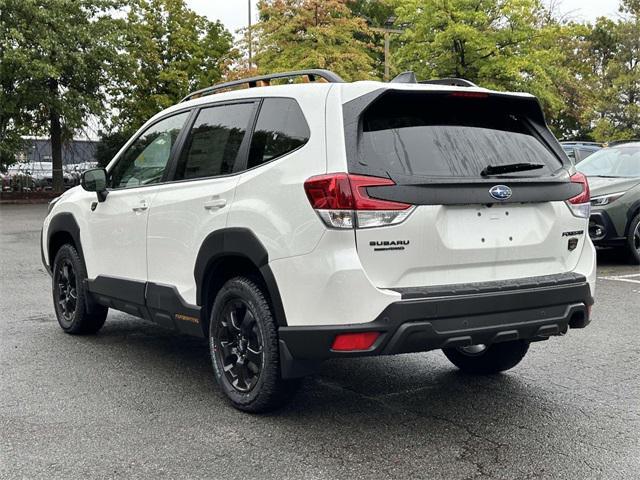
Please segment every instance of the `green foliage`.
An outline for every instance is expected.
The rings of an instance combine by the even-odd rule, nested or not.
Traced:
[[[113,159],[116,154],[135,132],[127,130],[118,130],[120,131],[108,132],[101,132],[101,137],[99,142],[96,147],[95,158],[99,166],[104,167]]]
[[[593,74],[590,82],[596,86],[598,94],[594,96],[594,108],[592,113],[593,129],[593,137],[600,141],[623,139],[640,138],[640,0],[624,0],[620,9],[624,16],[616,22],[603,18],[598,19],[588,39],[592,56]]]
[[[121,4],[116,0],[0,0],[0,140],[3,158],[10,160],[21,143],[17,140],[20,134],[50,132],[53,147],[54,189],[62,189],[61,144],[65,138],[70,138],[75,130],[85,127],[89,116],[103,117],[105,113],[105,86],[111,76],[111,68],[119,62],[119,54],[115,46],[119,43],[118,35],[122,30],[122,21],[113,18],[111,12]]]
[[[403,69],[412,69],[421,78],[459,77],[468,79],[488,88],[503,90],[526,91],[538,96],[548,116],[553,119],[562,109],[563,97],[557,86],[566,85],[570,73],[562,69],[563,52],[558,47],[558,41],[566,36],[564,27],[551,21],[540,0],[403,0],[396,2],[397,23],[406,25],[406,31],[402,36],[397,50],[396,61]]]
[[[334,71],[347,80],[360,80],[370,78],[373,71],[373,59],[368,53],[368,45],[358,36],[369,31],[366,22],[361,18],[354,17],[345,0],[261,0],[258,5],[260,21],[254,28],[257,49],[254,59],[260,72],[273,72],[311,68],[326,68]]]
[[[111,92],[114,97],[112,104],[119,113],[113,120],[116,128],[128,130],[136,129],[157,112],[174,104],[192,91],[218,82],[233,59],[231,34],[218,22],[212,22],[187,8],[183,0],[136,0],[130,4],[127,20],[127,30],[121,47],[130,61],[117,72],[119,83]]]

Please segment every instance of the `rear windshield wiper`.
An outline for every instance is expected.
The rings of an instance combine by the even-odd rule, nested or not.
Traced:
[[[480,173],[481,176],[498,175],[508,173],[532,170],[540,169],[545,167],[545,164],[523,163],[512,163],[514,164],[493,165],[489,165],[484,168]]]

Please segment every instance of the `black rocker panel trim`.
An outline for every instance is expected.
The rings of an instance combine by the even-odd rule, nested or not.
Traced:
[[[194,276],[196,284],[196,301],[198,306],[203,307],[205,293],[203,289],[208,271],[216,262],[225,258],[237,256],[246,258],[252,262],[260,272],[267,288],[278,324],[282,326],[286,325],[286,317],[275,278],[268,264],[269,260],[267,250],[253,232],[245,228],[227,228],[215,231],[206,237],[198,253],[194,270]]]
[[[87,281],[88,289],[96,303],[149,320],[161,326],[177,330],[182,333],[202,337],[203,333],[201,325],[200,308],[189,304],[184,300],[174,286],[165,285],[106,276],[99,276],[92,280]]]
[[[47,246],[49,257],[49,265],[44,265],[50,270],[54,259],[52,258],[51,245],[51,241],[55,234],[62,232],[68,233],[73,239],[77,251],[84,262],[84,258],[80,236],[80,229],[73,215],[68,212],[57,213],[50,221],[47,232]],[[44,262],[44,254],[43,256],[43,264]]]
[[[152,320],[159,324],[170,328],[173,327],[185,334],[202,337],[204,334],[201,324],[201,311],[200,307],[188,304],[182,297],[177,290],[175,286],[166,285],[147,282],[146,299],[146,304]]]

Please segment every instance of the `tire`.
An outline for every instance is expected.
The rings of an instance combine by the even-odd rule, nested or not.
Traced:
[[[86,290],[86,269],[83,261],[73,246],[65,243],[58,251],[53,264],[52,279],[52,287],[54,307],[59,325],[68,334],[94,334],[104,325],[109,308],[95,304],[90,298]]]
[[[640,214],[637,214],[632,220],[629,227],[629,232],[627,238],[627,247],[629,254],[631,262],[636,265],[640,264]]]
[[[251,279],[244,277],[235,277],[226,282],[218,293],[212,306],[209,330],[210,353],[216,379],[221,388],[234,407],[240,410],[253,413],[262,413],[281,407],[291,399],[300,384],[299,380],[285,380],[281,379],[277,326],[272,315],[272,311],[264,291]]]
[[[511,369],[517,365],[523,359],[527,352],[529,347],[529,342],[521,340],[507,342],[494,344],[488,346],[480,345],[469,347],[442,349],[445,356],[457,367],[465,373],[476,374],[494,374]],[[472,350],[477,347],[483,347],[483,349],[478,348],[477,351]]]

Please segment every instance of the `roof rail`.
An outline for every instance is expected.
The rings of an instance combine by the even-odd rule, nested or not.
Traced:
[[[457,78],[443,78],[441,79],[436,79],[421,81],[418,83],[425,84],[446,85],[450,86],[469,87],[479,87],[471,81],[465,79]]]
[[[250,88],[261,86],[268,86],[271,80],[301,77],[307,77],[310,82],[323,81],[330,83],[343,83],[344,81],[340,76],[330,71],[322,69],[311,69],[307,70],[303,70],[277,73],[266,75],[252,77],[238,80],[226,82],[201,89],[191,93],[180,101],[183,102],[197,98],[217,93],[221,90],[225,90],[246,85]]]

